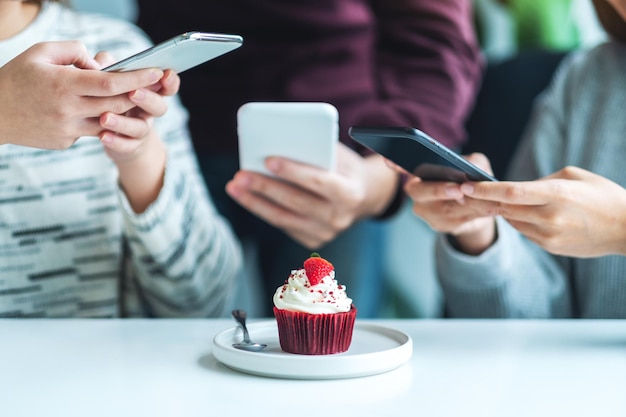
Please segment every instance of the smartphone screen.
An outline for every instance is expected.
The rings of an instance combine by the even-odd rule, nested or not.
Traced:
[[[493,177],[455,152],[418,129],[406,127],[351,127],[348,132],[354,140],[388,159],[405,170],[425,180],[434,181],[449,181],[461,183],[467,181],[498,181]]]

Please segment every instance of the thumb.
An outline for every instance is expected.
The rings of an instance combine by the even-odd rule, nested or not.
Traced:
[[[96,54],[95,59],[101,66],[101,67],[105,67],[115,63],[115,60],[111,54],[105,51],[101,51]]]
[[[494,174],[489,160],[483,153],[476,152],[471,154],[463,156],[470,162],[471,162],[489,174]]]
[[[51,64],[58,65],[72,65],[78,68],[85,69],[100,69],[101,67],[97,61],[91,57],[83,43],[78,41],[54,41],[52,42],[42,42],[32,47],[33,54],[38,55],[44,60]]]

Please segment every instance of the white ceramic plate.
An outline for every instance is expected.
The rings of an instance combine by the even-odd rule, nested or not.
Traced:
[[[252,340],[269,346],[260,352],[249,352],[233,348],[232,344],[242,341],[242,333],[238,326],[217,334],[213,341],[213,353],[217,360],[231,368],[245,373],[273,377],[295,379],[332,379],[358,377],[377,374],[393,370],[408,361],[412,355],[412,340],[410,336],[398,330],[378,325],[356,322],[352,342],[348,351],[342,353],[329,355],[300,355],[283,352],[280,347],[276,322],[272,321],[253,323],[248,326]]]

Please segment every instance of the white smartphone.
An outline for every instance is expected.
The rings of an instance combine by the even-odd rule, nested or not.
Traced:
[[[103,69],[105,71],[115,71],[120,72],[148,68],[171,69],[179,73],[238,48],[243,44],[243,38],[238,35],[196,32],[186,32],[113,64]]]
[[[338,111],[332,104],[320,102],[250,102],[240,107],[237,114],[239,146],[240,169],[258,172],[268,175],[273,175],[264,166],[265,159],[270,156],[280,156],[331,171],[335,170],[336,148],[339,136]]]

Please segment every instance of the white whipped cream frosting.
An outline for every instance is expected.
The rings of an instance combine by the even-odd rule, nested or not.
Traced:
[[[279,309],[301,312],[312,314],[330,314],[350,311],[352,304],[352,300],[347,295],[345,286],[339,285],[335,279],[335,272],[331,271],[329,275],[325,277],[315,286],[310,285],[304,269],[292,270],[286,283],[278,288],[275,293],[273,299],[274,305]]]

